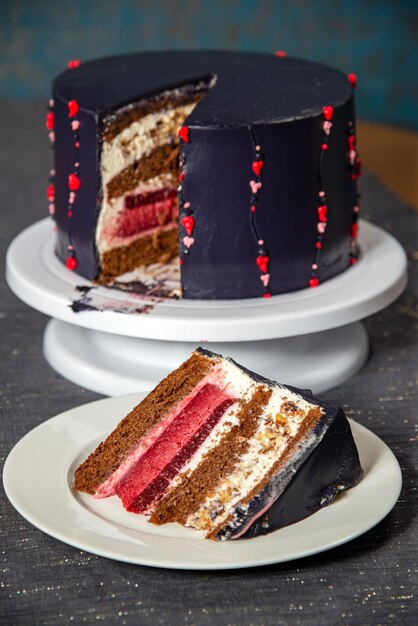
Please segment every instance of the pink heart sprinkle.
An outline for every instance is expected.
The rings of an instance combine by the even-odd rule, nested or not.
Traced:
[[[265,287],[267,287],[269,283],[270,277],[271,276],[267,273],[268,274],[262,274],[260,277],[260,279]]]
[[[189,236],[185,236],[183,239],[183,242],[186,247],[189,248],[195,243],[195,239],[194,238]]]
[[[330,134],[331,126],[332,128],[332,123],[328,121],[325,121],[323,125],[323,129],[326,135],[328,135]]]
[[[77,120],[73,120],[71,123],[72,130],[75,131],[80,127],[80,122]]]
[[[317,225],[317,229],[319,233],[324,233],[326,228],[326,223],[324,222],[319,222]]]
[[[69,204],[74,204],[75,198],[76,195],[74,191],[71,191],[69,195]]]
[[[254,194],[256,194],[258,190],[262,187],[262,183],[261,182],[257,182],[253,180],[251,180],[249,184],[251,189]]]

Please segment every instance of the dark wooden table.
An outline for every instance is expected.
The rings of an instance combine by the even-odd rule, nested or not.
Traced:
[[[418,246],[418,215],[367,174],[362,183],[362,215],[394,234],[406,249],[410,260],[410,284],[401,298],[387,309],[367,320],[371,343],[370,358],[363,371],[347,383],[323,395],[328,400],[342,405],[348,415],[371,429],[391,447],[401,464],[404,482],[401,497],[394,510],[378,526],[352,542],[319,555],[279,565],[226,572],[186,572],[134,566],[91,555],[57,541],[33,527],[15,511],[0,489],[0,624],[16,625],[89,624],[237,625],[354,625],[418,624],[417,581],[418,576],[416,511],[417,493],[417,316],[416,301]],[[42,334],[48,318],[24,305],[10,292],[3,279],[0,286],[0,407],[0,456],[2,464],[14,444],[31,429],[53,415],[99,397],[63,379],[48,366],[42,354]],[[51,158],[44,128],[44,107],[39,103],[0,104],[0,151],[1,245],[4,252],[16,233],[46,215],[45,186]]]

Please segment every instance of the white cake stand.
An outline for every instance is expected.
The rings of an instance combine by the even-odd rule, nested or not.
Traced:
[[[362,220],[360,228],[361,259],[351,269],[315,288],[273,297],[230,301],[211,301],[171,300],[158,304],[147,314],[125,314],[112,311],[85,311],[75,314],[69,305],[81,295],[76,290],[76,286],[92,284],[64,268],[53,253],[54,237],[51,231],[52,221],[45,219],[26,229],[14,239],[7,252],[6,275],[9,286],[18,297],[30,306],[52,317],[46,328],[44,336],[44,354],[51,366],[66,378],[84,387],[106,395],[117,395],[150,389],[170,371],[184,360],[198,344],[231,357],[244,365],[268,377],[300,387],[311,388],[316,393],[335,387],[354,375],[365,363],[368,353],[367,334],[360,320],[384,308],[398,297],[406,285],[406,255],[399,243],[383,230]]]

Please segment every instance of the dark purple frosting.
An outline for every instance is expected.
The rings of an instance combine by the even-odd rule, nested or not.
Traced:
[[[94,236],[100,201],[100,159],[102,122],[105,115],[131,102],[216,75],[216,84],[196,107],[187,120],[190,142],[182,144],[186,166],[181,199],[190,203],[195,223],[193,236],[196,241],[188,251],[182,244],[183,230],[180,226],[180,255],[183,259],[182,272],[183,296],[187,298],[225,299],[261,296],[264,292],[255,258],[259,253],[251,221],[249,181],[255,178],[250,166],[254,160],[254,135],[262,150],[264,165],[257,209],[257,227],[269,256],[269,289],[273,295],[308,287],[317,236],[317,203],[321,186],[325,189],[329,211],[318,272],[321,283],[349,267],[349,245],[352,211],[357,199],[356,188],[349,174],[347,151],[347,131],[349,122],[354,122],[352,87],[344,74],[332,68],[290,57],[278,58],[273,55],[219,51],[171,51],[140,53],[96,60],[64,72],[55,79],[53,86],[56,144],[56,188],[57,254],[63,261],[67,255],[69,221],[67,217],[68,191],[67,181],[74,164],[73,135],[68,117],[68,100],[75,100],[79,103],[80,139],[79,155],[81,186],[78,192],[71,222],[71,237],[77,256],[77,272],[92,280],[99,271]],[[319,171],[323,130],[322,106],[332,106],[334,111],[328,149]],[[180,217],[185,215],[182,205]]]

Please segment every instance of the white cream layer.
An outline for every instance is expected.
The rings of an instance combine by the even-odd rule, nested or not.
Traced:
[[[128,127],[123,130],[109,142],[103,141],[101,157],[101,171],[102,183],[104,188],[109,181],[127,167],[148,154],[157,147],[172,142],[174,138],[177,139],[177,134],[185,119],[192,111],[197,104],[191,103],[171,109],[149,114],[134,122]]]
[[[261,416],[257,430],[249,441],[249,446],[246,453],[242,456],[231,474],[217,486],[212,496],[207,498],[197,511],[190,515],[186,522],[187,526],[208,531],[223,523],[235,508],[266,476],[270,470],[286,450],[289,442],[297,435],[304,420],[310,410],[316,407],[285,387],[275,387],[268,403]],[[297,415],[280,410],[284,403],[291,401],[298,407]]]

